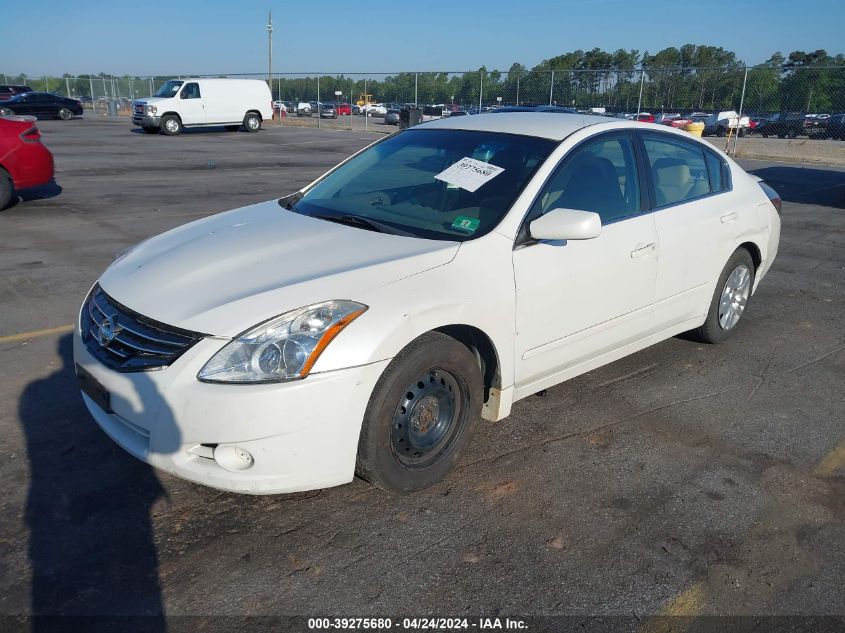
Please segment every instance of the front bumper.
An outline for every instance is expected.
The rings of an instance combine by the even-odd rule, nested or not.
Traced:
[[[136,113],[133,113],[132,120],[133,124],[137,126],[148,127],[159,127],[161,117],[148,114],[140,115]]]
[[[197,343],[169,367],[158,371],[119,373],[104,366],[89,353],[77,330],[74,337],[74,360],[109,392],[112,412],[107,412],[83,392],[83,400],[97,423],[115,442],[138,459],[184,479],[223,490],[254,494],[288,493],[340,485],[353,479],[360,429],[370,393],[389,360],[353,368],[309,375],[305,380],[277,384],[237,385],[208,384],[198,381],[195,376],[206,361],[228,341],[209,337]],[[235,449],[248,452],[254,461],[248,466],[231,458]]]

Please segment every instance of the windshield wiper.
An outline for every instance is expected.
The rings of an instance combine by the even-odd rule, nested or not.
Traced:
[[[311,216],[321,219],[337,223],[382,233],[405,236],[418,237],[414,233],[401,229],[393,225],[368,218],[349,214],[316,214]]]

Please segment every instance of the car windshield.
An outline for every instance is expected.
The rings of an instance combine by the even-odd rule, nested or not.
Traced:
[[[171,97],[175,95],[178,91],[181,86],[184,82],[179,80],[169,80],[162,85],[154,95],[156,97]]]
[[[433,239],[462,241],[479,237],[490,231],[500,222],[535,171],[556,145],[555,141],[534,137],[477,131],[416,129],[394,135],[368,149],[328,175],[297,199],[282,199],[279,203],[295,212],[390,233]]]

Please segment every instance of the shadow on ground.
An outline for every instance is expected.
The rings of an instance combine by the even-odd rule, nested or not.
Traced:
[[[845,208],[845,171],[786,166],[772,166],[753,170],[749,172],[763,179],[779,193],[784,201],[824,206],[836,208]]]
[[[55,622],[44,616],[101,614],[144,616],[146,630],[164,630],[161,596],[156,549],[154,545],[150,514],[151,506],[164,492],[150,467],[124,455],[116,459],[115,452],[122,451],[97,427],[82,402],[74,370],[71,335],[66,335],[57,343],[61,366],[53,374],[28,384],[18,406],[30,465],[30,485],[26,508],[26,521],[30,531],[29,554],[32,571],[31,595],[34,630],[53,630]]]

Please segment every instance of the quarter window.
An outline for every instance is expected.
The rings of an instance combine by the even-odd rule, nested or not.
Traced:
[[[711,192],[715,193],[723,191],[730,187],[725,181],[725,172],[723,160],[711,152],[705,150],[705,156],[708,170]]]
[[[680,203],[707,195],[711,193],[711,184],[704,149],[683,141],[669,138],[647,136],[643,140],[653,181],[657,207]],[[721,176],[719,176],[719,187],[721,187]]]
[[[530,217],[538,217],[553,209],[563,208],[598,212],[603,224],[637,213],[641,210],[639,186],[632,140],[627,136],[614,136],[598,139],[576,148],[548,180],[541,194],[532,207]]]

